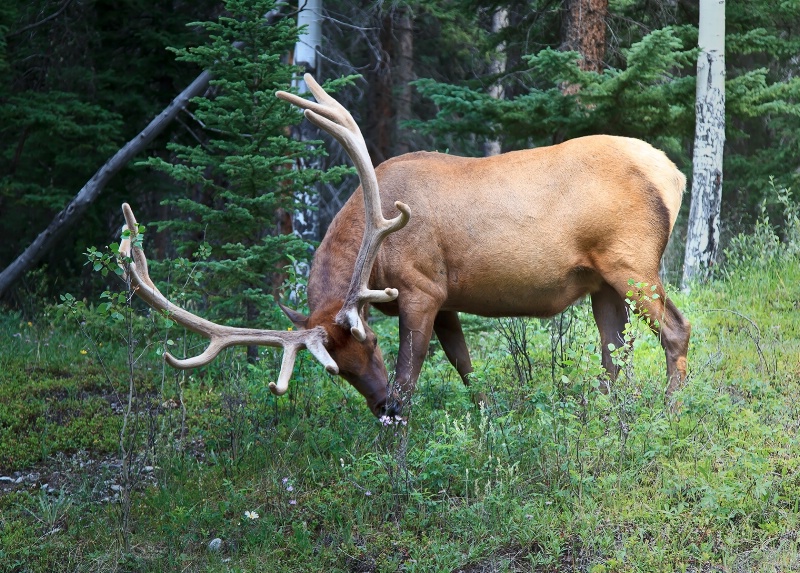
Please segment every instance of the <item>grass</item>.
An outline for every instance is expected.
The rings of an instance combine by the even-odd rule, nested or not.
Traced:
[[[664,356],[656,339],[637,325],[634,355],[624,358],[624,374],[607,396],[592,389],[599,371],[597,337],[588,304],[576,305],[558,320],[501,322],[466,317],[465,324],[476,369],[476,386],[490,396],[490,404],[479,411],[435,344],[425,366],[407,425],[382,426],[370,415],[361,397],[343,381],[326,375],[308,358],[299,359],[289,395],[275,399],[265,386],[276,374],[278,358],[267,353],[258,365],[247,365],[241,352],[231,352],[201,371],[182,373],[164,369],[156,351],[164,333],[140,314],[112,328],[104,319],[86,319],[81,326],[43,312],[31,318],[8,312],[0,316],[5,343],[0,350],[0,471],[0,501],[0,570],[18,572],[99,571],[500,571],[581,572],[686,571],[764,572],[800,570],[800,318],[800,262],[794,254],[765,254],[730,258],[717,280],[672,296],[693,324],[689,379],[676,397],[681,407],[674,410],[663,404]],[[376,322],[386,355],[397,345],[393,321]],[[523,355],[510,349],[522,335],[527,341]]]

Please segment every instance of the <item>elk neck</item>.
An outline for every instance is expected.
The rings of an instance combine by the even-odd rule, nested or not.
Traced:
[[[332,321],[341,308],[347,293],[364,231],[364,218],[362,194],[359,188],[337,214],[328,229],[314,256],[308,282],[308,302],[311,316],[320,315],[320,322]]]

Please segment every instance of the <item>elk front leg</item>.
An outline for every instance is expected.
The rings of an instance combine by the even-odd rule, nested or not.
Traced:
[[[454,311],[439,311],[436,316],[433,327],[436,335],[448,360],[455,368],[459,374],[465,386],[469,386],[469,376],[473,371],[469,353],[464,336],[458,313]]]
[[[438,311],[434,323],[434,331],[448,360],[455,368],[459,374],[465,386],[470,387],[469,375],[473,372],[471,360],[458,313],[454,311]],[[487,396],[482,392],[472,392],[472,401],[478,408],[482,404],[488,404]]]
[[[390,400],[387,409],[388,414],[392,415],[401,413],[404,404],[409,403],[412,396],[428,349],[437,312],[436,308],[425,308],[418,304],[413,305],[413,309],[405,308],[401,302],[399,317],[399,348],[396,369],[395,385],[390,395]]]

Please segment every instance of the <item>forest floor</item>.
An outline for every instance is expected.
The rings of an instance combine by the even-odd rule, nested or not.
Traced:
[[[504,571],[558,572],[699,571],[750,572],[800,571],[800,260],[754,249],[755,255],[734,257],[716,279],[689,291],[668,293],[693,324],[689,378],[670,403],[664,403],[664,356],[657,339],[636,319],[631,326],[634,352],[619,356],[624,372],[607,395],[596,390],[600,368],[597,336],[588,303],[577,304],[555,320],[491,320],[463,317],[476,370],[474,388],[489,395],[489,404],[479,410],[434,342],[405,424],[384,425],[370,415],[362,398],[344,381],[327,375],[309,357],[299,359],[288,395],[274,398],[265,384],[275,376],[280,357],[265,351],[259,364],[247,364],[240,349],[197,372],[175,372],[164,367],[158,353],[164,333],[136,308],[129,319],[113,324],[101,317],[59,318],[52,307],[28,316],[5,311],[0,318],[0,455],[0,571],[51,573],[65,571],[446,571],[470,573]],[[397,347],[396,321],[384,318],[373,323],[390,364]],[[173,330],[174,344],[201,344],[201,340],[185,340]]]

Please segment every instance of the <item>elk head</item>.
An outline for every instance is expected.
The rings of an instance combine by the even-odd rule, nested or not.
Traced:
[[[317,101],[313,102],[283,91],[276,92],[276,96],[304,109],[306,118],[339,141],[355,165],[360,180],[364,198],[365,228],[348,289],[341,306],[318,309],[308,318],[281,305],[281,307],[296,327],[302,329],[323,327],[328,336],[328,348],[339,368],[339,374],[349,382],[365,397],[372,412],[377,416],[382,416],[388,393],[388,377],[376,336],[365,323],[365,307],[370,303],[391,302],[397,298],[399,292],[393,288],[374,290],[368,288],[368,280],[381,243],[391,233],[403,228],[409,220],[410,211],[407,205],[399,201],[394,203],[400,214],[391,220],[384,219],[381,209],[378,181],[360,130],[349,112],[321,88],[309,73],[303,78]]]
[[[304,331],[308,329],[321,328],[326,332],[327,338],[326,348],[338,367],[338,373],[364,396],[371,411],[378,417],[386,413],[385,409],[388,391],[388,375],[380,348],[377,343],[377,337],[361,317],[364,338],[358,340],[352,333],[348,324],[337,321],[339,307],[314,309],[308,317],[283,305],[279,306],[299,331]]]
[[[379,247],[387,235],[404,227],[410,218],[410,209],[399,201],[394,204],[401,214],[390,220],[383,218],[376,174],[372,166],[363,137],[351,114],[320,87],[311,75],[305,74],[305,81],[318,102],[313,102],[282,91],[277,92],[276,96],[305,109],[305,117],[339,141],[353,161],[362,184],[365,209],[365,229],[348,290],[341,305],[314,313],[308,318],[293,310],[280,306],[297,328],[294,332],[231,327],[208,321],[173,304],[156,288],[149,276],[146,258],[137,238],[138,224],[128,203],[122,205],[128,234],[120,244],[120,253],[127,258],[126,272],[134,292],[150,306],[168,315],[170,319],[188,329],[209,339],[210,343],[204,352],[194,358],[178,359],[168,353],[163,354],[167,363],[178,369],[188,369],[208,364],[225,348],[235,345],[259,345],[283,347],[284,353],[277,383],[270,382],[269,387],[274,394],[281,395],[287,391],[297,353],[301,348],[307,348],[329,373],[342,375],[365,397],[372,412],[377,416],[382,415],[388,392],[388,376],[375,335],[365,323],[366,304],[392,301],[398,297],[397,289],[370,290],[367,284]]]

